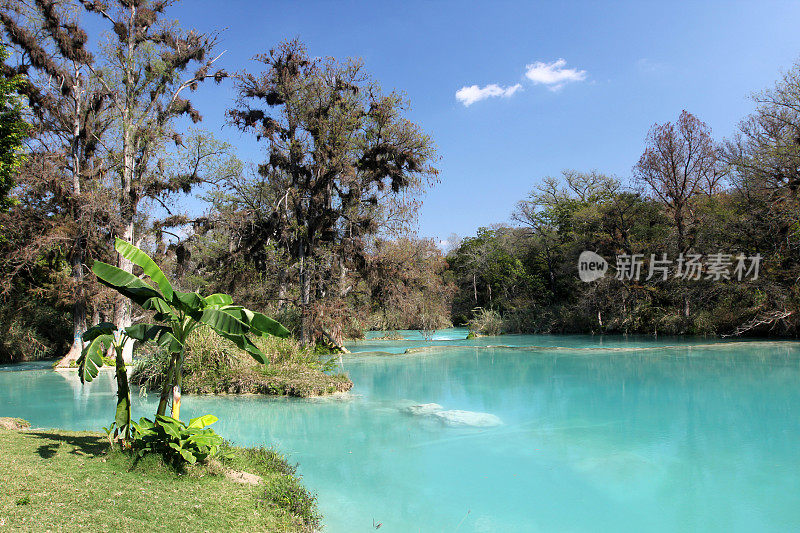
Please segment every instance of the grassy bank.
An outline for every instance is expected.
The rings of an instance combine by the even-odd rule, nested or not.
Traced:
[[[187,343],[187,352],[182,388],[183,392],[191,394],[247,393],[304,397],[317,396],[350,390],[353,384],[346,374],[330,372],[333,367],[331,356],[316,355],[312,350],[302,347],[296,340],[273,337],[255,339],[256,344],[269,359],[269,364],[263,365],[256,362],[247,354],[228,341],[201,329],[193,333]],[[141,355],[131,376],[131,382],[151,390],[160,390],[168,361],[168,355],[164,351],[152,350]]]
[[[234,458],[194,467],[180,473],[164,464],[158,456],[147,456],[138,462],[122,452],[110,451],[107,437],[94,433],[49,430],[17,431],[0,427],[0,530],[17,531],[77,530],[186,531],[231,531],[307,532],[316,530],[319,521],[315,498],[302,487],[291,465],[273,451],[261,449],[234,449]],[[252,483],[235,482],[233,472],[246,472],[262,479],[239,474],[239,478],[248,478]]]

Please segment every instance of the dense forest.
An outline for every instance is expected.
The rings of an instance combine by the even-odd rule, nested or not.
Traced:
[[[730,139],[715,139],[709,127],[688,111],[643,133],[642,155],[628,177],[567,169],[560,178],[531,176],[532,192],[517,203],[509,224],[495,224],[463,239],[450,239],[446,255],[434,240],[414,236],[415,221],[425,192],[439,180],[434,140],[407,118],[411,103],[399,92],[383,90],[358,58],[314,58],[297,39],[256,53],[250,71],[227,72],[217,36],[174,25],[167,13],[170,2],[17,0],[0,4],[4,48],[0,87],[0,195],[0,362],[79,355],[81,332],[104,319],[124,327],[143,318],[142,312],[95,281],[89,269],[96,259],[136,274],[133,264],[113,252],[116,236],[147,250],[182,291],[227,292],[245,306],[268,313],[286,325],[303,344],[335,347],[370,330],[418,329],[424,332],[467,323],[477,335],[510,332],[564,332],[741,335],[797,335],[800,304],[800,65],[790,69],[770,88],[753,96],[754,109]],[[228,105],[227,122],[263,144],[264,161],[243,162],[233,147],[202,128],[202,112],[189,99],[207,83],[229,84],[235,96]],[[608,275],[586,284],[578,276],[578,258],[583,251],[595,252],[611,264]],[[626,257],[641,258],[641,276],[626,276],[613,266]],[[190,195],[203,199],[203,215],[186,207]],[[103,32],[91,36],[81,23],[90,18]],[[655,271],[656,258],[669,258],[672,268]],[[681,271],[689,259],[699,265],[692,277]],[[736,270],[743,257],[751,260],[746,271]]]

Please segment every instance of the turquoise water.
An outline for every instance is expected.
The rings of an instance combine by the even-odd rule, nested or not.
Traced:
[[[702,340],[567,336],[507,336],[464,341],[465,331],[448,330],[427,341],[406,331],[407,341],[365,340],[350,347],[356,352],[342,361],[356,385],[349,396],[314,400],[267,399],[258,397],[186,397],[185,416],[213,413],[220,417],[216,430],[240,445],[275,445],[299,464],[307,486],[318,493],[328,532],[374,531],[373,522],[382,523],[381,532],[446,531],[790,531],[800,527],[800,342],[725,342]],[[0,416],[19,416],[42,428],[97,429],[113,417],[114,389],[110,374],[83,388],[74,376],[43,370],[4,372],[0,367]],[[503,423],[490,427],[452,426],[445,417],[407,414],[408,405],[438,403],[443,411],[467,411],[466,419],[493,415]],[[150,415],[155,408],[155,399],[143,395],[134,400],[135,416]],[[388,355],[416,345],[431,348],[405,355]]]

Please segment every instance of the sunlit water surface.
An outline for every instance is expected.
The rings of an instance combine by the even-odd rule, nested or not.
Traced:
[[[356,386],[347,397],[310,400],[269,399],[257,397],[187,397],[184,402],[186,418],[211,412],[221,418],[214,428],[239,445],[273,445],[299,464],[307,486],[317,492],[328,532],[374,531],[374,523],[383,532],[444,531],[797,531],[800,527],[800,346],[797,342],[727,342],[700,340],[567,336],[506,336],[465,341],[465,330],[447,330],[426,341],[417,333],[405,332],[405,341],[366,340],[351,346],[356,353],[342,360]],[[22,367],[0,367],[0,416],[21,416],[40,428],[99,429],[113,417],[114,385],[108,373],[85,387],[74,377],[32,366],[28,372],[8,371]],[[503,421],[495,427],[455,427],[434,416],[413,416],[403,410],[411,404],[438,403],[443,409],[488,413]],[[134,416],[152,415],[155,399],[141,396],[134,400]],[[402,355],[391,355],[422,345],[430,348]]]

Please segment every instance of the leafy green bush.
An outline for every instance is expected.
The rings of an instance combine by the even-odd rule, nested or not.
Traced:
[[[480,335],[494,336],[499,335],[503,332],[503,321],[499,312],[492,309],[476,308],[473,312],[473,318],[467,322],[470,331]]]
[[[188,425],[176,419],[163,415],[157,415],[155,422],[145,418],[140,419],[139,423],[132,422],[133,434],[132,449],[141,457],[148,453],[157,453],[162,455],[166,461],[176,465],[186,463],[193,464],[199,461],[203,462],[210,458],[217,456],[223,443],[223,438],[207,426],[215,423],[218,419],[212,415],[206,415],[190,420]]]

